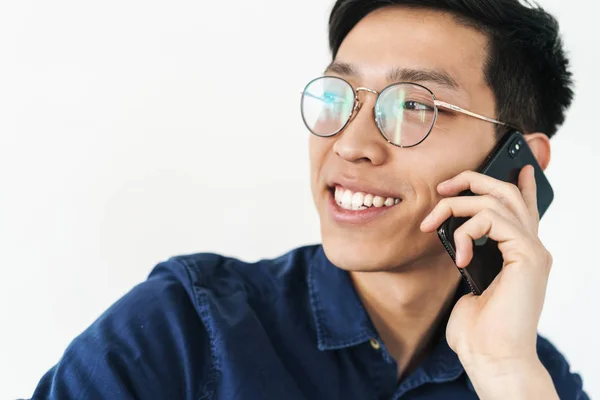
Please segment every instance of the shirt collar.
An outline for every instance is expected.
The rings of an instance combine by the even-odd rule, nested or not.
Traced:
[[[348,273],[332,264],[327,258],[322,246],[319,245],[309,266],[308,277],[308,282],[312,311],[317,333],[318,348],[323,351],[340,349],[358,345],[378,336],[376,331],[354,288]],[[417,374],[422,375],[422,379],[429,381],[444,381],[457,379],[464,371],[457,355],[450,348],[443,333],[440,341],[418,370]],[[464,294],[468,293],[468,286],[461,280],[454,299],[454,303]],[[406,384],[410,385],[414,382],[419,381],[410,379]]]
[[[315,256],[309,266],[308,277],[308,282],[311,305],[317,333],[318,346],[319,350],[333,350],[357,345],[377,336],[374,328],[355,291],[348,273],[332,264],[327,258],[322,246],[318,246]]]

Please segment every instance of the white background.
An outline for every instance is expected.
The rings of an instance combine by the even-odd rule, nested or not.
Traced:
[[[307,136],[299,115],[299,93],[307,80],[319,74],[329,61],[325,24],[332,2],[319,0],[140,1],[107,0],[102,2],[2,0],[0,8],[0,399],[30,396],[39,378],[57,361],[69,342],[120,296],[145,278],[155,263],[177,254],[211,250],[249,260],[275,256],[297,246],[319,241],[318,220],[311,201],[308,178]],[[595,2],[550,0],[541,2],[559,17],[577,81],[577,98],[566,123],[554,142],[554,158],[548,173],[557,197],[541,225],[541,236],[556,258],[540,330],[566,354],[574,370],[582,373],[589,395],[600,398],[599,285],[597,184],[600,132],[597,124],[600,52]]]

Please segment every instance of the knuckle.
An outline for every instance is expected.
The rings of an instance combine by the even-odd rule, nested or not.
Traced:
[[[508,182],[504,183],[505,190],[508,195],[513,198],[521,197],[521,193],[519,188],[515,185],[511,183],[506,183]]]
[[[470,242],[473,229],[473,226],[472,226],[468,224],[464,224],[454,232],[454,238],[455,244],[458,244],[468,240],[469,240]]]
[[[469,170],[467,170],[462,172],[457,176],[460,178],[469,180],[472,176],[473,176],[474,172]]]
[[[458,243],[459,243],[460,239],[463,235],[462,231],[460,230],[464,227],[461,227],[455,231],[453,236],[455,244]]]
[[[530,249],[531,247],[536,248],[537,246],[538,251],[536,251],[538,263],[541,267],[546,273],[550,273],[553,263],[553,256],[543,244],[537,239],[532,242],[531,246],[528,246]]]
[[[454,235],[455,240],[458,238],[462,237],[460,236],[465,236],[467,231],[469,228],[469,223],[465,223],[455,230]]]
[[[549,251],[545,250],[545,265],[548,270],[549,270],[552,268],[554,259],[553,258],[552,254]]]
[[[452,198],[445,197],[447,198],[442,198],[438,203],[438,205],[447,205],[449,201]]]
[[[451,198],[445,198],[440,200],[435,208],[436,209],[440,210],[445,210],[450,208],[450,202]]]

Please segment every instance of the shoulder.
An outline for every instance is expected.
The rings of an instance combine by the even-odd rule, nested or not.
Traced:
[[[254,311],[251,299],[278,296],[277,292],[292,286],[292,282],[302,280],[307,263],[316,248],[307,247],[294,250],[276,259],[248,263],[229,257],[208,253],[173,257],[155,266],[147,280],[137,285],[112,305],[90,326],[70,343],[59,362],[42,377],[32,398],[99,398],[130,398],[130,393],[140,398],[186,398],[213,393],[217,371],[216,330],[221,329],[225,335],[227,323]]]
[[[563,399],[586,400],[589,398],[583,390],[583,384],[582,379],[579,374],[572,371],[570,366],[564,355],[545,337],[538,335],[537,344],[537,350],[539,359],[548,371],[553,381],[560,398]]]
[[[176,279],[185,289],[192,298],[206,296],[220,298],[231,296],[243,292],[250,298],[258,296],[277,296],[299,282],[306,280],[307,266],[315,255],[319,245],[299,247],[273,259],[264,259],[254,262],[248,262],[232,257],[211,253],[200,253],[176,256],[156,266],[150,275],[148,280],[157,279]]]

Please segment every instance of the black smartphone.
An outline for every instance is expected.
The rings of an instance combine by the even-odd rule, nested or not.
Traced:
[[[505,134],[483,164],[477,171],[481,173],[503,181],[518,185],[518,176],[523,167],[530,165],[534,166],[537,189],[537,203],[540,219],[544,214],[554,199],[554,192],[549,182],[534,156],[521,132],[514,130]],[[475,241],[473,247],[473,258],[467,267],[458,269],[467,283],[472,293],[479,295],[488,287],[500,272],[503,264],[503,259],[497,243],[486,236]],[[437,230],[438,235],[445,248],[455,262],[455,252],[454,233],[469,218],[455,217],[450,217]],[[464,191],[459,196],[476,195],[469,191]]]

